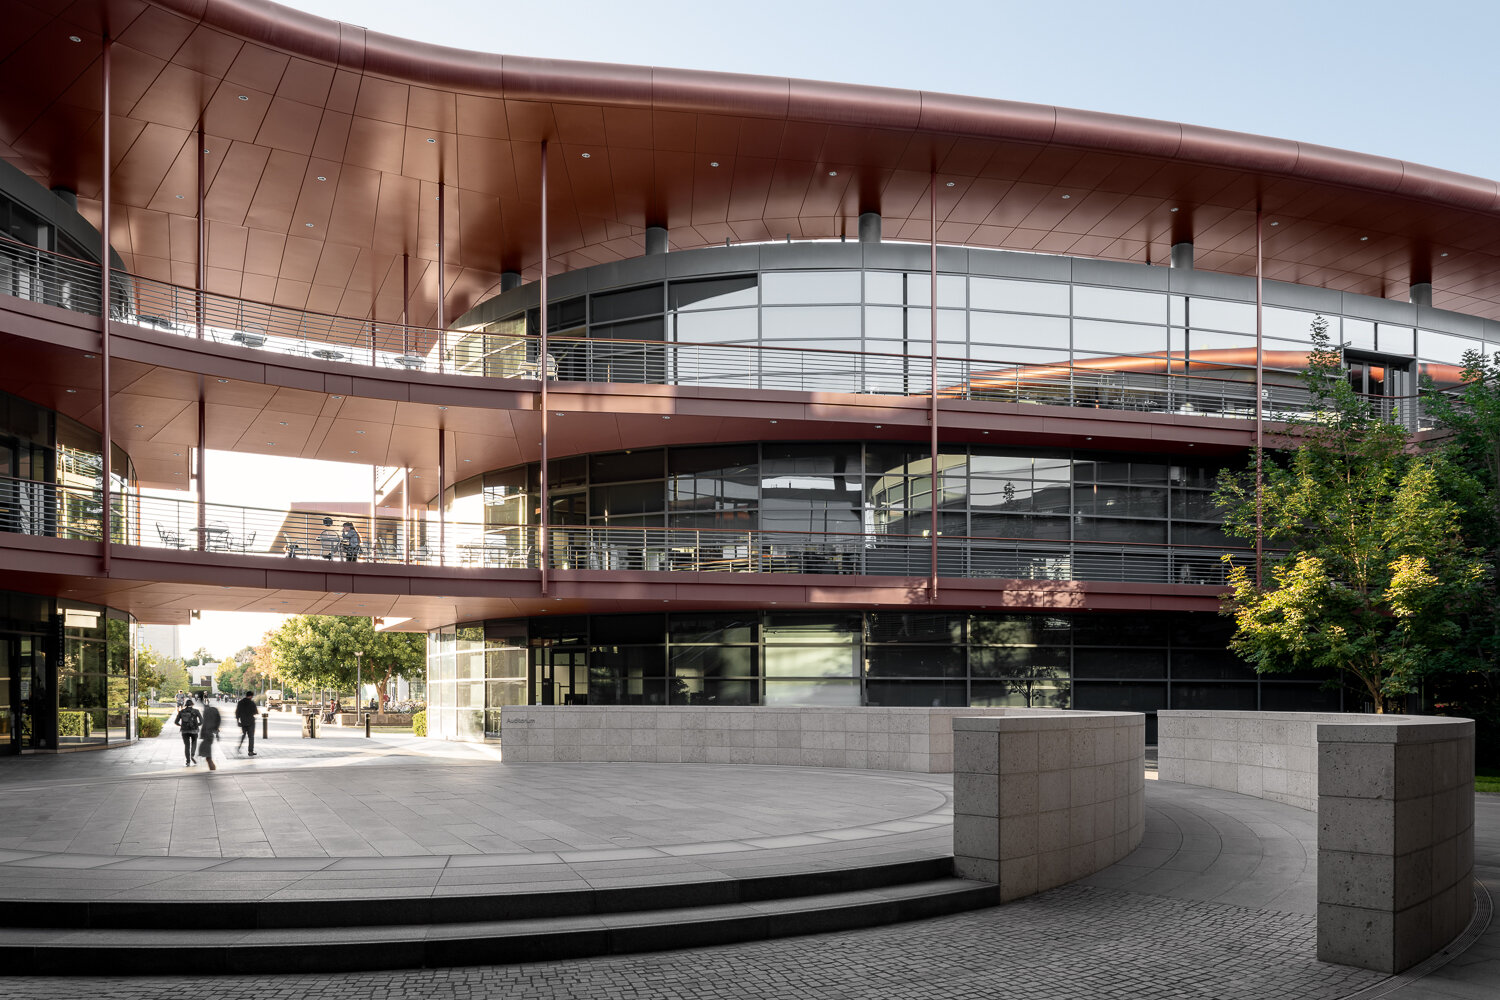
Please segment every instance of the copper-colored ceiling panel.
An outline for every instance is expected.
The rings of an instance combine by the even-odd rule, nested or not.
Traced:
[[[254,228],[298,234],[305,228],[316,228],[316,222],[310,227],[305,224],[314,220],[296,219],[293,215],[309,158],[279,150],[271,150],[245,218],[245,224]]]
[[[356,116],[399,125],[406,125],[409,88],[406,84],[373,76],[366,76],[360,81],[357,101],[353,111]]]
[[[406,130],[400,125],[355,115],[351,122],[343,156],[344,162],[398,175],[401,171]]]
[[[214,150],[213,156],[219,161],[218,169],[206,193],[204,213],[206,219],[240,225],[246,224],[257,188],[263,176],[272,151],[265,147],[243,142],[229,143],[225,141],[209,147]]]
[[[284,98],[278,97],[273,99],[257,133],[253,140],[258,144],[297,153],[312,154],[323,114],[321,108]]]
[[[218,135],[223,135],[234,140],[254,142],[274,98],[269,93],[229,83],[222,83],[213,94],[202,113],[207,129]]]
[[[456,95],[456,131],[464,135],[502,139],[508,137],[507,113],[504,101],[494,98],[462,93]]]
[[[334,75],[331,67],[303,58],[294,58],[289,60],[276,87],[277,96],[317,107],[325,107]]]
[[[317,130],[312,150],[312,157],[342,165],[348,144],[349,134],[353,119],[351,115],[324,108]]]
[[[247,44],[240,51],[224,76],[227,82],[269,93],[275,93],[290,61],[289,55],[259,45]]]

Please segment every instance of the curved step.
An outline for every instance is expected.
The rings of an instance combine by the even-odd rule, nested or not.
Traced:
[[[0,902],[0,927],[24,928],[170,930],[306,928],[465,923],[643,911],[752,902],[855,891],[943,878],[952,874],[952,857],[936,857],[885,864],[763,876],[729,877],[609,888],[470,895],[372,896],[359,898],[234,900],[205,905],[202,900],[15,900]]]
[[[76,975],[80,969],[107,969],[115,975],[159,975],[165,968],[177,973],[213,974],[327,972],[526,962],[695,947],[874,926],[987,907],[999,903],[997,886],[949,877],[860,889],[690,906],[517,919],[434,923],[198,930],[185,935],[182,928],[154,929],[11,927],[0,930],[0,962],[10,975]],[[203,915],[210,913],[217,903],[192,904]]]

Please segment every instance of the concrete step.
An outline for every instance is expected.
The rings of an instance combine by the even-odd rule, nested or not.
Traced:
[[[273,899],[220,901],[207,905],[201,900],[48,900],[26,899],[0,901],[0,927],[18,928],[171,930],[312,928],[375,925],[445,924],[644,911],[659,909],[732,904],[847,892],[943,878],[952,874],[952,857],[934,857],[902,862],[748,877],[725,876],[695,881],[666,880],[621,887],[463,895],[376,895],[319,899]]]
[[[948,876],[853,890],[638,910],[438,923],[368,924],[237,929],[8,927],[0,930],[0,966],[10,975],[77,975],[83,969],[114,975],[229,974],[327,972],[528,962],[695,947],[877,926],[997,905],[998,887]],[[220,904],[206,900],[192,905],[206,917]]]

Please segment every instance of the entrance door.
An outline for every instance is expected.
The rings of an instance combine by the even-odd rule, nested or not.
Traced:
[[[1416,411],[1415,400],[1415,386],[1410,359],[1396,358],[1346,351],[1345,360],[1350,387],[1357,393],[1364,397],[1381,419],[1413,426]]]
[[[18,711],[19,697],[18,687],[19,681],[18,672],[13,664],[12,649],[15,639],[2,639],[0,643],[0,755],[19,754],[21,725]]]
[[[535,671],[534,703],[542,705],[588,705],[587,682],[587,653],[580,649],[561,649],[550,647],[533,648],[533,664]]]

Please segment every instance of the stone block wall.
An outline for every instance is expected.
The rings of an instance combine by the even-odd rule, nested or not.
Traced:
[[[1024,897],[1080,878],[1115,863],[1139,845],[1144,831],[1144,714],[1041,710],[1012,710],[999,717],[954,718],[954,835],[955,873],[963,877],[997,883],[1002,901]]]
[[[1240,793],[1315,811],[1318,794],[1317,726],[1350,718],[1336,713],[1289,713],[1175,710],[1158,712],[1158,779],[1179,782]]]
[[[506,762],[665,762],[813,766],[943,773],[953,771],[952,719],[959,715],[1002,714],[1015,709],[849,707],[843,708],[735,706],[703,707],[599,706],[508,706],[502,709],[501,751]]]
[[[1472,884],[1474,821],[1474,722],[1466,720],[1398,716],[1393,722],[1322,724],[1317,727],[1319,775],[1318,959],[1396,974],[1434,954],[1465,929],[1475,910]]]

